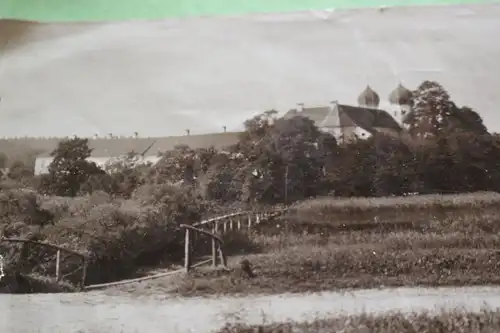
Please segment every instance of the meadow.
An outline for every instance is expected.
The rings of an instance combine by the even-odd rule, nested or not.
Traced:
[[[499,283],[500,257],[500,194],[483,192],[457,195],[438,195],[407,197],[352,199],[321,198],[303,202],[292,207],[287,215],[262,225],[248,233],[229,232],[224,237],[230,252],[229,271],[204,267],[196,269],[186,277],[173,278],[168,281],[152,281],[153,289],[163,287],[170,291],[185,295],[305,292],[351,288],[365,288],[389,286],[405,286],[486,285]],[[242,258],[248,259],[252,264],[256,277],[251,279],[242,274],[239,263]]]

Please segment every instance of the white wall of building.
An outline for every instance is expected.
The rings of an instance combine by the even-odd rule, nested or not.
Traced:
[[[49,164],[53,161],[53,157],[37,157],[35,163],[35,167],[34,174],[37,175],[44,174],[48,173]],[[90,157],[86,160],[96,163],[96,165],[103,169],[104,169],[111,164],[120,160],[120,157]],[[150,163],[154,165],[162,158],[155,155],[152,156],[145,156],[144,158],[140,158],[134,163],[137,165]]]

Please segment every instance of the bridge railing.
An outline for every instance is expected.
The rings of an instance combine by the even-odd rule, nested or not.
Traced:
[[[246,211],[238,212],[212,218],[195,223],[191,225],[181,225],[181,228],[185,229],[185,243],[184,268],[185,272],[189,272],[193,266],[192,253],[193,244],[196,240],[196,233],[206,235],[210,237],[212,246],[211,251],[211,259],[205,262],[211,262],[214,268],[218,266],[218,258],[223,267],[227,269],[227,258],[224,249],[224,243],[221,236],[229,231],[250,231],[254,226],[258,225],[272,217],[276,217],[286,212],[288,208],[279,208],[270,210],[258,212]],[[204,230],[205,227],[211,231]],[[198,267],[201,263],[196,264]]]
[[[19,243],[28,244],[32,244],[50,249],[56,251],[56,264],[55,273],[56,281],[58,282],[62,279],[61,270],[61,253],[67,253],[71,255],[79,257],[81,261],[81,265],[80,268],[82,272],[81,277],[80,283],[80,287],[83,291],[85,284],[88,261],[86,256],[82,254],[75,251],[70,250],[57,245],[45,242],[41,242],[28,239],[14,238],[8,238],[2,236],[0,239],[0,243],[4,242]]]

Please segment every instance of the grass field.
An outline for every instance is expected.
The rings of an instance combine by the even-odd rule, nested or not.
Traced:
[[[477,213],[487,209],[500,209],[500,194],[489,192],[472,193],[451,195],[440,195],[436,194],[415,196],[374,198],[351,198],[341,199],[326,197],[305,201],[294,206],[295,214],[292,218],[296,218],[298,221],[313,224],[321,224],[325,223],[338,224],[347,223],[351,224],[362,223],[404,223],[430,219],[435,217],[440,218],[448,216],[459,216],[471,210]]]
[[[186,295],[300,292],[330,290],[342,288],[362,288],[388,286],[404,286],[483,285],[500,283],[500,224],[499,211],[500,195],[491,193],[477,193],[464,195],[397,198],[338,200],[324,198],[299,204],[288,216],[248,235],[225,235],[231,250],[230,266],[236,269],[230,272],[208,268],[197,269],[186,278],[174,279],[174,286],[168,283],[168,290]],[[257,277],[250,279],[243,276],[238,268],[238,262],[244,257],[252,263]],[[422,222],[399,229],[395,228],[379,227],[418,220]],[[364,229],[350,228],[359,223],[358,217],[363,217]],[[311,232],[306,230],[308,224],[316,225]],[[344,229],[330,228],[332,226],[345,225]],[[239,243],[242,250],[237,252]]]
[[[445,311],[435,314],[426,313],[412,314],[395,313],[384,315],[376,315],[364,314],[359,316],[341,317],[318,320],[311,322],[274,324],[263,326],[229,325],[222,329],[218,333],[312,333],[342,332],[347,333],[412,333],[416,332],[437,333],[463,333],[491,333],[500,331],[500,311],[485,309],[477,313],[458,310],[454,311]]]

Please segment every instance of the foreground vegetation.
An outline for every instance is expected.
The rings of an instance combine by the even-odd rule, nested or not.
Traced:
[[[229,262],[230,271],[207,268],[197,268],[190,275],[136,284],[118,288],[130,292],[142,293],[150,291],[179,293],[187,296],[233,294],[248,294],[319,291],[343,288],[364,288],[388,286],[407,286],[484,285],[500,283],[497,272],[500,268],[500,230],[499,205],[492,204],[500,195],[492,193],[475,194],[438,197],[443,201],[430,203],[429,198],[439,199],[435,196],[415,200],[415,205],[425,202],[429,204],[426,219],[422,219],[422,211],[415,209],[416,215],[405,214],[406,219],[421,218],[418,223],[403,223],[397,218],[391,220],[390,216],[369,222],[363,222],[361,229],[355,219],[318,221],[314,223],[305,223],[293,217],[302,214],[302,207],[313,207],[319,202],[324,206],[328,206],[326,199],[314,200],[297,205],[297,209],[279,219],[255,228],[249,233],[228,232],[224,237],[232,257]],[[251,262],[256,276],[251,278],[241,272],[239,261],[245,258]],[[385,208],[389,198],[372,199],[372,214],[381,216],[380,206]],[[407,199],[394,198],[393,210],[399,210],[399,204]],[[456,206],[447,207],[442,215],[440,207],[454,201]],[[331,199],[331,205],[338,208],[338,201]],[[349,199],[349,204],[359,199]],[[348,208],[343,204],[341,211]]]
[[[103,169],[86,159],[92,154],[87,139],[76,138],[62,141],[54,152],[48,174],[36,177],[19,163],[12,162],[0,181],[0,228],[3,236],[50,242],[88,256],[87,285],[133,277],[146,266],[167,267],[180,263],[183,253],[183,237],[178,226],[234,210],[257,210],[282,205],[291,206],[290,212],[279,221],[248,235],[240,235],[232,240],[235,252],[244,247],[258,274],[257,278],[247,281],[222,272],[208,272],[185,280],[175,288],[179,292],[221,292],[279,290],[312,290],[328,288],[406,284],[441,284],[496,283],[498,236],[497,218],[500,205],[500,184],[500,143],[498,135],[488,132],[478,114],[470,108],[457,106],[438,83],[425,81],[414,93],[414,108],[405,121],[407,129],[393,128],[391,133],[382,134],[373,129],[371,138],[338,143],[333,136],[319,130],[311,119],[299,116],[291,119],[278,119],[272,111],[248,120],[238,142],[223,151],[212,149],[193,149],[183,146],[163,153],[160,162],[153,166],[139,164],[140,156],[133,152]],[[1,243],[0,249],[11,272],[54,276],[56,252],[38,246]],[[78,284],[81,279],[81,262],[76,256],[63,255],[61,269],[64,283]],[[202,244],[196,251],[199,256],[208,253]]]
[[[415,313],[411,314],[399,313],[394,313],[382,315],[364,314],[357,316],[346,316],[328,319],[319,319],[312,322],[275,324],[260,326],[234,325],[228,325],[217,333],[252,333],[256,332],[263,333],[327,333],[334,332],[357,333],[412,333],[416,332],[439,333],[453,333],[457,332],[466,333],[491,333],[500,331],[500,311],[485,309],[477,313],[460,310],[450,311],[442,311],[436,314],[426,313]]]

